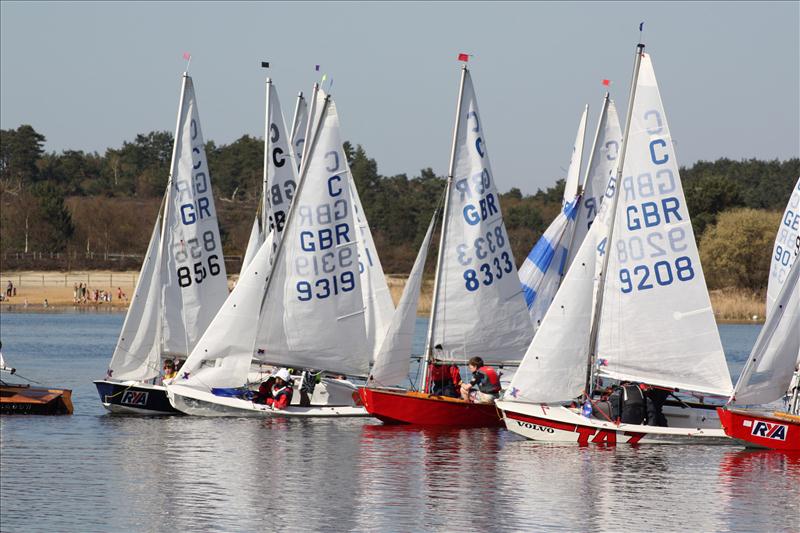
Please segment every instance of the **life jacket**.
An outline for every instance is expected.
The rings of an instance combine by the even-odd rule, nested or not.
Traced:
[[[500,392],[501,388],[499,376],[495,370],[492,367],[484,366],[475,371],[475,377],[477,378],[479,391],[486,394],[496,394]]]
[[[448,387],[452,385],[455,391],[461,383],[461,376],[458,367],[454,365],[448,365],[430,364],[428,376],[429,388],[430,390],[436,382],[441,387]]]
[[[284,409],[291,403],[292,393],[292,387],[287,384],[280,388],[273,386],[272,391],[272,398],[267,400],[267,404],[272,406],[277,409]]]

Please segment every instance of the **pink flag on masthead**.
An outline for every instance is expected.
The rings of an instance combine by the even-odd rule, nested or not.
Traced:
[[[184,52],[183,55],[183,59],[188,60],[186,61],[190,60],[191,56],[191,54],[187,52]]]

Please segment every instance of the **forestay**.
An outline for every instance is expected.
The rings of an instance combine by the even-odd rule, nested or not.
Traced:
[[[321,119],[302,170],[304,183],[298,191],[276,259],[261,312],[256,340],[256,355],[264,360],[289,366],[321,369],[353,375],[367,376],[370,356],[367,344],[362,296],[358,271],[358,254],[351,196],[348,189],[351,183],[342,146],[335,103],[328,101],[320,106]]]
[[[372,234],[354,182],[351,181],[349,186],[357,239],[361,288],[364,302],[364,318],[369,349],[373,362],[377,355],[391,322],[395,310],[391,295],[381,263],[377,253]],[[352,178],[348,163],[345,160],[346,174]]]
[[[619,189],[619,202],[615,215],[613,243],[601,242],[601,249],[609,255],[597,345],[597,355],[600,375],[725,396],[730,394],[732,386],[709,298],[678,172],[678,167],[650,56],[643,53],[629,135],[628,148]]]
[[[242,272],[235,287],[186,361],[174,383],[209,391],[214,388],[240,387],[246,383],[247,375],[254,357],[253,348],[259,320],[259,311],[269,275],[274,233],[270,232],[254,258]]]
[[[431,346],[441,344],[447,357],[458,359],[479,354],[487,363],[521,359],[532,337],[531,325],[522,294],[512,252],[500,209],[499,197],[490,166],[485,136],[470,75],[466,70],[455,144],[455,164],[445,213],[447,230],[442,243],[444,254],[438,277],[438,291],[432,327]]]
[[[109,366],[108,377],[122,381],[128,380],[141,381],[151,379],[159,375],[160,367],[159,344],[157,340],[159,326],[161,303],[161,278],[160,259],[161,227],[159,212],[151,237],[135,290],[133,295]]]
[[[410,360],[416,320],[416,314],[423,278],[424,269],[435,221],[435,215],[431,222],[421,245],[416,259],[407,281],[401,298],[390,325],[381,345],[369,378],[368,385],[379,386],[390,386],[404,384],[408,379]]]
[[[795,259],[800,253],[800,178],[798,178],[782,218],[780,227],[776,237],[770,267],[770,273],[768,282],[766,315],[769,316],[790,268]]]
[[[214,201],[192,78],[185,76],[184,98],[175,139],[172,170],[165,210],[162,255],[163,283],[162,352],[172,355],[183,356],[188,355],[228,295],[227,279]]]
[[[783,398],[792,380],[800,349],[800,261],[795,260],[785,277],[780,293],[774,303],[773,309],[762,329],[734,390],[734,401],[738,404],[764,404]]]

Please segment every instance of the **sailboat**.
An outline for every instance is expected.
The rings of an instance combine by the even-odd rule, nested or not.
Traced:
[[[800,388],[797,381],[800,374],[800,262],[797,258],[800,254],[800,180],[799,178],[783,216],[774,247],[767,294],[767,318],[735,387],[728,406],[718,409],[723,426],[728,435],[750,447],[768,448],[786,451],[800,451]],[[770,404],[786,396],[788,391],[789,400],[788,410],[772,409],[768,406],[760,409],[744,409],[735,406]]]
[[[588,106],[584,110],[580,120],[563,196],[562,210],[537,242],[521,266],[519,274],[534,331],[538,328],[597,213],[602,199],[602,193],[613,170],[622,135],[615,105],[606,91],[582,184],[578,182],[581,164]]]
[[[487,365],[517,365],[533,335],[499,203],[499,196],[489,162],[486,139],[469,70],[463,65],[442,218],[441,234],[434,285],[432,309],[426,343],[421,392],[397,388],[407,380],[410,354],[410,339],[418,296],[410,293],[419,291],[421,270],[429,244],[431,229],[423,242],[410,278],[367,385],[359,390],[363,402],[370,414],[385,422],[460,427],[499,427],[501,422],[494,406],[431,394],[427,372],[430,364],[457,364],[479,355]]]
[[[1,351],[0,354],[0,414],[5,415],[14,414],[37,415],[53,415],[72,414],[74,409],[71,399],[71,389],[59,389],[44,387],[33,387],[29,384],[6,382],[3,378],[3,374],[15,375],[16,371],[14,367],[8,367]]]
[[[186,359],[228,295],[227,277],[208,167],[192,78],[184,72],[168,185],[153,230],[137,284],[105,378],[94,382],[104,406],[113,413],[154,414],[177,413],[169,402],[162,384],[160,371],[163,362]]]
[[[371,359],[362,293],[354,201],[350,191],[352,184],[340,135],[337,109],[331,97],[315,86],[306,138],[314,140],[305,146],[300,176],[281,237],[273,250],[269,237],[242,274],[239,283],[203,338],[187,361],[180,376],[168,386],[170,400],[176,408],[185,413],[210,416],[366,416],[366,411],[353,403],[356,388],[346,376],[366,376]],[[247,378],[253,360],[275,365],[326,371],[329,375],[320,389],[326,393],[321,402],[316,389],[310,406],[291,405],[284,410],[277,411],[251,400],[247,390]]]
[[[625,128],[614,175],[609,181],[598,216],[593,223],[503,399],[496,402],[508,429],[531,440],[612,445],[620,443],[726,442],[713,405],[680,401],[680,407],[663,409],[668,426],[620,423],[605,412],[592,396],[598,378],[649,384],[659,395],[678,390],[706,396],[728,397],[733,388],[712,310],[678,172],[678,167],[650,55],[644,53],[643,43],[636,50]],[[641,389],[631,384],[631,393]]]

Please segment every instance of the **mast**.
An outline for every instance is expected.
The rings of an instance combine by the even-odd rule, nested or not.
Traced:
[[[307,173],[307,166],[303,163],[301,166],[297,187],[295,194],[295,198],[299,196],[305,181],[305,177]],[[276,265],[283,249],[283,239],[279,238],[270,260],[272,265]],[[262,311],[273,279],[271,272],[267,279],[266,284],[259,309],[259,315]],[[292,201],[289,208],[283,233],[288,232],[289,226],[292,222],[292,216],[298,202]],[[316,142],[319,135],[320,128],[318,126],[314,134],[313,143],[304,143],[303,161],[305,162],[307,154]],[[325,99],[319,118],[320,126],[324,117],[330,98],[329,94]],[[307,128],[307,135],[311,132],[313,114],[311,114]],[[315,101],[319,85],[315,83],[313,93],[312,92]],[[255,344],[256,340],[254,337],[253,344],[254,342],[253,351],[255,351]],[[315,104],[312,100],[312,113]]]
[[[164,207],[161,222],[161,233],[160,244],[158,254],[158,260],[159,270],[164,271],[163,262],[166,257],[164,252],[166,239],[166,228],[170,210],[170,198],[172,194],[172,190],[173,178],[176,173],[176,157],[181,131],[181,124],[184,113],[185,95],[187,85],[190,78],[187,71],[182,74],[182,84],[179,103],[179,107],[177,115],[175,132],[167,188],[164,200]],[[165,307],[162,301],[161,310],[156,339],[159,346],[159,353],[163,354],[163,330]],[[189,352],[188,345],[188,331],[185,338],[186,346],[186,356]],[[181,312],[183,316],[183,303],[181,302]]]
[[[636,49],[634,65],[623,136],[616,169],[613,200],[609,212],[610,220],[609,227],[601,269],[599,273],[598,293],[591,323],[589,354],[587,365],[586,382],[584,391],[591,399],[592,378],[594,362],[596,357],[597,339],[599,331],[599,325],[600,313],[602,309],[607,266],[611,252],[616,214],[619,197],[619,190],[622,177],[630,126],[632,117],[641,58],[644,51],[645,45],[639,42]]]
[[[305,163],[306,156],[309,151],[309,147],[310,143],[306,142],[309,138],[313,129],[313,121],[316,110],[316,103],[317,97],[320,87],[319,83],[315,83],[312,90],[311,101],[308,111],[308,117],[304,139],[303,148],[301,152],[301,158],[299,170],[300,174],[297,180],[301,181]],[[293,201],[291,205],[295,205]],[[297,195],[297,190],[294,194]]]
[[[265,119],[264,149],[263,170],[261,214],[261,237],[265,238],[268,231],[267,225],[268,221],[269,204],[268,199],[268,168],[269,156],[270,134],[270,96],[272,83],[271,78],[267,77],[266,82]]]
[[[291,127],[288,133],[289,136],[290,148],[293,153],[296,151],[296,147],[294,145],[294,140],[295,130],[297,129],[299,116],[300,104],[303,100],[303,92],[299,91],[298,93],[291,126]]]
[[[427,338],[425,358],[422,377],[423,389],[426,382],[428,365],[432,358],[434,329],[441,278],[441,270],[444,258],[445,240],[447,231],[450,196],[455,164],[455,155],[458,137],[465,82],[468,71],[466,63],[462,68],[458,99],[451,148],[444,205],[442,209],[443,220],[435,273],[434,289],[432,299],[432,306]]]
[[[597,143],[602,126],[605,122],[609,99],[609,94],[608,90],[605,94],[603,103],[597,126],[586,167],[583,181],[579,184],[578,195],[579,195],[578,202],[582,203],[588,181],[593,159],[595,154]],[[575,237],[576,233],[574,229],[571,235],[566,257],[568,262],[572,255],[575,244]],[[559,288],[563,280],[563,275],[558,282]],[[585,108],[588,110],[588,103]]]

